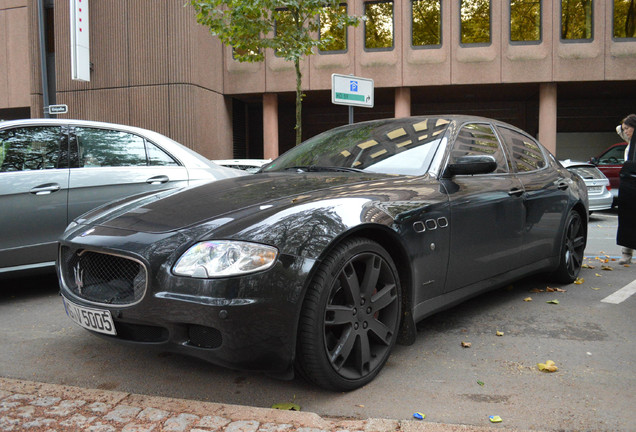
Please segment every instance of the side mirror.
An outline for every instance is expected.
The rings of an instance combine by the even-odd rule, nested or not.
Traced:
[[[458,175],[465,175],[486,174],[494,172],[497,167],[497,163],[494,157],[489,155],[470,155],[457,158],[452,164],[449,164],[444,172],[444,177],[449,178]]]
[[[592,157],[589,162],[595,165],[598,165],[599,161],[597,157]]]

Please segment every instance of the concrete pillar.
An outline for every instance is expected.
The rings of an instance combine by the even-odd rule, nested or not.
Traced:
[[[395,118],[407,117],[411,115],[411,93],[410,88],[398,87],[395,91]]]
[[[278,126],[278,98],[276,93],[265,93],[263,96],[263,130],[264,152],[264,159],[274,159],[279,155]]]
[[[557,83],[540,83],[539,102],[539,116],[538,139],[544,146],[556,156],[557,117]]]

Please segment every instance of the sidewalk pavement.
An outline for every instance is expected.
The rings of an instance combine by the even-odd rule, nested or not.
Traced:
[[[510,430],[499,427],[483,427],[460,425],[447,425],[415,420],[396,420],[380,419],[348,420],[324,418],[314,413],[289,411],[149,396],[113,391],[98,390],[4,378],[0,378],[0,431],[59,432],[73,431],[106,432],[213,432],[397,432],[488,432]]]

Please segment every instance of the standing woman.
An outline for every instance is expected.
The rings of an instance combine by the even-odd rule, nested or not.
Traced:
[[[626,150],[624,164],[620,172],[620,178],[618,200],[618,221],[617,244],[623,246],[621,259],[617,262],[620,264],[628,264],[632,261],[633,250],[636,249],[636,140],[634,136],[634,131],[636,127],[636,114],[629,114],[622,122],[620,127],[622,133],[618,132],[629,144]]]

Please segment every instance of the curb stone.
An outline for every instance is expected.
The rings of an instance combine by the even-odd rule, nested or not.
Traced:
[[[269,432],[449,432],[476,432],[511,431],[512,429],[459,425],[450,425],[410,420],[371,419],[357,420],[345,420],[325,418],[310,412],[299,412],[142,395],[116,391],[88,389],[78,387],[4,378],[0,378],[0,432],[24,431],[39,432],[75,432],[79,430],[91,432]]]

